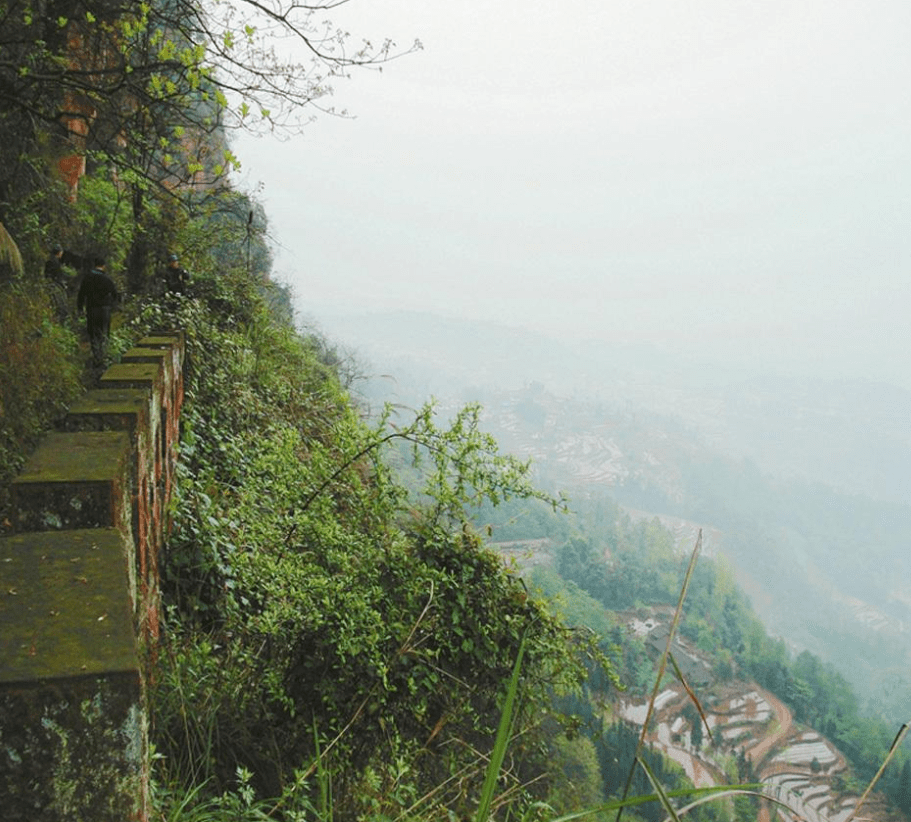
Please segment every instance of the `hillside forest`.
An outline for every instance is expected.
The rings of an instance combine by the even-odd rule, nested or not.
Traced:
[[[252,194],[233,185],[232,128],[299,128],[299,112],[323,98],[334,77],[392,58],[391,45],[353,47],[325,38],[318,22],[329,6],[200,3],[62,2],[0,2],[0,374],[0,531],[10,528],[8,485],[42,435],[133,341],[155,329],[179,329],[186,334],[187,354],[178,482],[170,536],[161,558],[163,631],[149,698],[154,820],[347,820],[560,819],[571,814],[656,822],[699,793],[681,767],[650,744],[624,707],[687,676],[661,666],[662,654],[630,630],[630,623],[680,614],[679,634],[711,670],[682,711],[693,747],[701,747],[701,706],[734,681],[754,683],[786,703],[797,722],[828,737],[848,758],[834,790],[859,796],[889,756],[896,729],[863,714],[846,679],[809,652],[794,657],[782,641],[769,637],[724,563],[700,556],[693,570],[658,520],[634,520],[609,496],[573,500],[533,483],[533,465],[502,450],[482,425],[482,407],[471,401],[444,415],[431,399],[414,409],[366,403],[353,389],[354,371],[340,344],[295,321],[289,289],[272,279],[267,215]],[[102,363],[93,356],[75,297],[84,270],[78,261],[55,280],[44,275],[49,252],[57,243],[79,261],[103,257],[120,294]],[[756,820],[755,765],[732,749],[723,778],[751,790],[695,807],[689,819]],[[894,751],[868,808],[871,818],[901,820],[911,815],[911,759]],[[308,44],[312,62],[296,67],[273,58],[267,44],[276,27]],[[161,270],[175,252],[190,274],[181,290],[168,289]],[[512,555],[503,545],[530,540],[548,549]],[[61,818],[83,819],[78,796]]]

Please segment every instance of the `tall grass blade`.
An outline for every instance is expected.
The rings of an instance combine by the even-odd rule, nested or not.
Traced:
[[[697,538],[681,588],[668,636],[667,643],[659,665],[659,668],[649,701],[646,715],[633,760],[622,795],[622,799],[627,799],[632,782],[636,763],[639,758],[654,711],[654,707],[667,666],[667,662],[681,617],[683,605],[691,578],[702,546],[703,534],[700,528]],[[623,809],[621,804],[616,817],[616,822],[620,822]]]
[[[677,818],[681,817],[698,807],[712,801],[730,796],[751,796],[768,801],[785,809],[790,815],[794,816],[796,811],[786,803],[757,790],[747,789],[752,787],[761,788],[760,784],[755,786],[725,786],[724,790],[714,795],[700,798],[682,807],[677,810]],[[663,822],[671,822],[671,817],[667,817]]]
[[[728,795],[745,794],[766,798],[764,794],[756,792],[763,786],[759,783],[730,786],[716,786],[701,788],[690,787],[666,791],[664,795],[668,798],[674,798],[690,796],[699,796],[698,802],[702,803]],[[627,807],[632,807],[660,800],[658,794],[650,794],[614,800],[594,807],[564,815],[548,821],[550,822],[574,822],[579,819]],[[678,815],[683,812],[679,810]]]
[[[900,746],[909,729],[909,723],[905,723],[899,730],[893,742],[887,755],[879,769],[869,784],[855,807],[844,822],[850,822],[854,819],[883,773],[896,752]]]
[[[166,797],[167,813],[166,817],[161,811],[162,822],[176,822],[190,818],[190,814],[194,806],[199,804],[199,797],[207,783],[199,783],[184,791],[179,797],[173,796],[176,789],[172,788],[166,792],[165,796],[154,796],[154,804],[158,806],[164,805]],[[155,785],[153,780],[153,790]]]
[[[479,804],[476,816],[476,822],[488,822],[489,816],[494,794],[507,747],[515,711],[515,704],[522,661],[525,648],[525,637],[522,638],[508,687],[494,746],[490,758],[481,792]]]
[[[330,775],[324,765],[321,749],[318,730],[315,720],[313,728],[316,759],[317,779],[319,791],[319,800],[318,811],[321,822],[332,822],[332,811],[331,780]]]
[[[636,759],[644,770],[669,818],[675,822],[680,822],[677,813],[670,801],[660,782],[656,777],[644,759]]]
[[[687,682],[673,655],[669,653],[669,657],[677,677],[691,700],[695,706],[707,731],[710,740],[714,742],[714,738],[705,713],[698,698]]]

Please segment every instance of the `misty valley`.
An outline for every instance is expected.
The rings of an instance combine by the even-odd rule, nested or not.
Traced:
[[[15,0],[0,4],[0,685],[0,819],[4,822],[724,822],[911,822],[911,409],[908,199],[908,3],[559,3],[273,2],[208,0],[126,3]]]
[[[563,515],[529,503],[483,508],[475,522],[529,582],[547,593],[570,621],[598,631],[625,648],[622,668],[630,691],[613,710],[639,724],[688,558],[698,539],[702,550],[687,600],[675,659],[691,666],[684,677],[707,701],[701,723],[682,685],[667,677],[649,738],[697,784],[721,784],[723,774],[744,780],[760,778],[798,796],[807,819],[845,819],[863,786],[844,782],[844,762],[869,775],[908,715],[911,686],[911,509],[904,500],[911,449],[903,418],[911,396],[899,388],[877,384],[833,383],[676,365],[670,357],[598,354],[502,328],[401,313],[335,320],[340,338],[350,340],[362,376],[382,372],[357,386],[369,404],[417,404],[430,385],[443,418],[465,402],[481,401],[484,424],[505,451],[532,461],[536,483],[551,492],[566,491],[572,513]],[[911,806],[911,774],[907,765],[887,783],[900,807]],[[604,723],[605,718],[580,707],[589,722]],[[751,768],[773,748],[760,773]]]

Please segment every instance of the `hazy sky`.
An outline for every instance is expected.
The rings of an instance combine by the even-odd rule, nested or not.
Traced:
[[[318,319],[323,311],[404,308],[494,320],[602,342],[641,340],[692,355],[743,358],[832,374],[866,375],[911,386],[911,286],[911,5],[905,0],[722,0],[674,1],[518,0],[353,0],[334,17],[357,38],[390,36],[404,46],[419,37],[425,48],[376,72],[360,72],[336,85],[333,105],[349,109],[356,119],[321,118],[291,142],[239,140],[245,185],[263,184],[262,196],[279,249],[276,277],[293,285],[301,311]]]

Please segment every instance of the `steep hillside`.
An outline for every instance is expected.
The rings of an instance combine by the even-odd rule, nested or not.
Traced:
[[[732,680],[726,683],[706,682],[696,689],[705,718],[694,711],[692,699],[681,683],[671,683],[657,695],[654,727],[646,737],[651,745],[682,766],[693,783],[702,787],[730,784],[732,776],[763,783],[765,793],[786,805],[788,810],[762,803],[758,819],[767,820],[783,813],[786,819],[805,819],[811,822],[843,822],[856,811],[863,789],[850,771],[845,757],[832,741],[806,725],[795,722],[791,711],[778,697],[751,681]],[[895,819],[895,812],[879,794],[863,807],[863,818],[880,821]],[[643,723],[647,704],[638,699],[623,699],[620,704],[620,716],[640,727]],[[630,625],[630,629],[648,636],[662,633],[660,619],[635,620]],[[700,659],[701,653],[679,641],[673,651],[676,657]],[[661,641],[653,643],[656,652],[662,652]]]
[[[846,820],[856,808],[882,763],[894,756],[864,808],[864,818],[892,821],[911,811],[911,761],[901,750],[892,755],[893,728],[859,717],[855,700],[843,678],[806,652],[792,661],[783,646],[768,637],[721,566],[702,557],[683,606],[683,621],[671,640],[675,609],[670,603],[648,607],[647,602],[673,601],[675,576],[663,579],[652,567],[673,565],[669,542],[662,546],[653,541],[661,532],[621,518],[611,529],[606,552],[596,547],[597,540],[582,536],[561,545],[516,541],[503,547],[569,620],[601,631],[624,648],[618,665],[629,691],[619,696],[603,695],[610,714],[643,728],[653,694],[654,708],[646,738],[650,745],[681,766],[693,783],[702,787],[757,781],[765,785],[764,793],[788,806],[784,819]],[[653,691],[657,667],[666,652],[670,661],[660,689]]]
[[[163,568],[165,622],[160,674],[153,697],[162,808],[212,803],[250,791],[259,808],[310,807],[318,793],[298,787],[303,773],[345,790],[333,808],[338,818],[357,817],[366,806],[400,810],[417,796],[434,797],[421,811],[424,819],[474,806],[510,668],[523,648],[521,733],[510,750],[523,775],[514,783],[518,803],[544,798],[568,810],[581,800],[562,781],[578,767],[591,778],[595,769],[581,741],[573,746],[545,716],[560,717],[551,702],[555,690],[570,695],[591,687],[579,651],[600,657],[546,610],[470,529],[476,502],[528,497],[552,505],[556,500],[528,486],[525,466],[498,453],[495,442],[480,431],[480,409],[470,406],[441,419],[427,406],[410,419],[367,424],[340,385],[334,349],[318,337],[297,334],[270,312],[254,281],[199,278],[179,300],[141,300],[120,326],[123,339],[165,325],[187,331],[189,365],[178,503]],[[608,590],[646,601],[658,591],[671,601],[676,587],[673,535],[644,517],[622,533],[656,560],[647,574],[629,565],[598,577]],[[506,417],[546,428],[552,414],[546,392],[535,386],[532,395],[497,406]],[[710,772],[719,763],[673,745],[673,722],[655,738],[668,755]],[[688,626],[693,641],[710,642],[712,626],[706,621]],[[594,804],[618,787],[606,782],[583,796]],[[407,456],[407,484],[391,469]],[[596,678],[604,688],[612,678],[610,662]],[[568,448],[561,463],[572,474],[574,450]],[[582,542],[573,561],[584,562],[589,546]],[[422,762],[406,779],[402,762]],[[442,790],[456,771],[464,775],[458,785]],[[540,775],[527,790],[519,788],[538,768]],[[609,630],[591,635],[600,643],[615,635]],[[408,443],[407,451],[386,452],[393,443]],[[583,513],[597,522],[598,505]],[[642,463],[655,469],[657,457]]]

